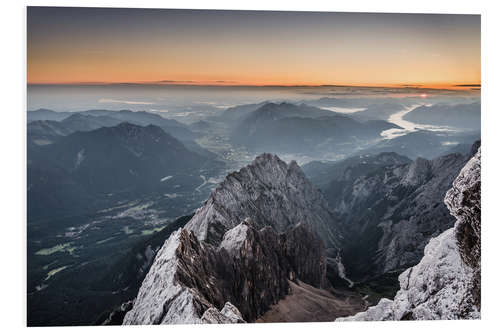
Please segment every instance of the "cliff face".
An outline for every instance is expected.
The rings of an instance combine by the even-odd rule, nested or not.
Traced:
[[[278,234],[270,226],[258,230],[253,227],[251,221],[247,220],[226,232],[218,247],[198,240],[194,233],[185,229],[180,229],[170,236],[158,254],[141,287],[132,309],[125,315],[124,324],[158,324],[253,321],[267,311],[270,305],[283,298],[289,291],[289,281],[301,280],[316,287],[324,287],[326,283],[326,259],[322,243],[301,224],[285,233]]]
[[[345,235],[344,262],[348,274],[355,280],[361,281],[367,278],[393,271],[402,270],[418,263],[424,252],[424,248],[430,238],[435,237],[453,226],[454,220],[442,199],[460,171],[478,148],[473,148],[470,156],[451,154],[431,160],[417,158],[413,163],[388,165],[359,170],[362,165],[349,167],[325,189],[325,195],[332,209],[345,221],[349,221]],[[360,242],[364,244],[363,248],[359,247]]]
[[[351,317],[336,319],[340,321],[371,320],[418,320],[441,319],[480,319],[480,240],[481,206],[480,199],[481,182],[480,178],[481,154],[480,148],[463,168],[445,197],[445,202],[453,216],[457,219],[454,228],[448,229],[437,237],[432,239],[425,248],[424,257],[417,265],[408,269],[399,276],[400,288],[393,301],[386,299],[382,299],[379,304]]]
[[[473,275],[471,290],[475,306],[480,310],[480,295],[481,289],[480,285],[481,275],[481,174],[481,152],[479,150],[475,157],[467,164],[454,182],[452,188],[446,193],[445,202],[451,213],[457,220],[455,224],[455,234],[461,259],[466,265],[472,269]]]

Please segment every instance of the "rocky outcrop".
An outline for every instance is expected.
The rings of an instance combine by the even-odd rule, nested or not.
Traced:
[[[248,219],[224,233],[218,245],[199,240],[193,231],[182,228],[170,236],[158,253],[150,270],[143,282],[132,309],[125,315],[124,324],[223,323],[253,321],[267,311],[270,305],[275,304],[289,292],[289,281],[303,281],[315,287],[326,287],[326,257],[322,242],[303,225],[298,225],[284,233],[278,233],[270,226],[259,229]]]
[[[230,173],[225,179],[212,193],[207,201],[196,213],[186,228],[193,231],[199,239],[212,244],[219,243],[225,232],[235,226],[243,218],[250,217],[257,227],[271,226],[280,233],[293,228],[298,222],[303,224],[320,235],[326,246],[336,252],[340,246],[342,238],[339,221],[329,209],[328,204],[318,190],[311,185],[300,168],[294,160],[288,165],[275,155],[267,154],[261,154],[251,164],[236,172]]]
[[[454,227],[447,230],[437,237],[433,238],[425,248],[424,257],[417,265],[408,269],[399,276],[400,288],[393,301],[386,299],[382,299],[379,304],[351,317],[343,318],[338,320],[350,321],[361,320],[419,320],[442,319],[480,319],[480,237],[481,209],[480,196],[481,185],[480,176],[481,154],[480,149],[463,168],[445,197],[445,203],[457,220]]]
[[[462,168],[478,149],[473,147],[470,155],[451,154],[431,160],[417,158],[413,163],[375,166],[365,169],[355,166],[349,167],[325,188],[325,195],[332,209],[340,215],[343,220],[348,221],[345,234],[346,244],[343,253],[343,262],[351,279],[361,281],[385,273],[401,271],[418,263],[424,252],[424,248],[430,239],[437,236],[454,225],[454,219],[443,202],[443,198]],[[359,247],[360,242],[364,244],[363,248]]]
[[[209,198],[202,207],[197,210],[194,216],[186,226],[186,230],[192,230],[199,240],[212,244],[218,244],[225,233],[245,218],[251,218],[257,228],[270,226],[278,232],[286,232],[300,223],[312,232],[318,235],[324,243],[329,261],[329,270],[332,276],[338,276],[338,263],[341,259],[339,252],[343,242],[343,227],[336,215],[330,210],[328,204],[321,193],[309,182],[296,162],[285,163],[275,155],[267,154],[261,154],[251,164],[236,172],[230,173],[225,179],[211,194]]]
[[[460,255],[462,261],[473,270],[472,288],[471,291],[475,305],[480,311],[481,303],[480,305],[481,289],[480,283],[481,277],[481,172],[481,153],[480,148],[475,157],[469,161],[455,181],[452,188],[448,191],[445,198],[445,202],[451,213],[457,220],[454,229]]]
[[[231,303],[227,302],[224,306],[221,311],[217,310],[216,308],[212,307],[206,310],[201,319],[203,323],[212,324],[216,324],[239,323],[247,323],[243,319],[241,314],[237,308],[233,305]]]

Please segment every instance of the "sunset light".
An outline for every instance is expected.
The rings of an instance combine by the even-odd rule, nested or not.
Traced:
[[[449,16],[443,15],[288,12],[251,12],[235,11],[230,15],[223,11],[75,8],[29,7],[28,12],[28,84],[66,84],[129,83],[158,84],[233,85],[343,85],[367,86],[416,85],[425,87],[435,85],[452,87],[463,84],[480,84],[480,28],[478,16],[462,15]]]

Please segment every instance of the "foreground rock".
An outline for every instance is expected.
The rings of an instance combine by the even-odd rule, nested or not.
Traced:
[[[300,280],[319,288],[326,286],[326,262],[325,251],[320,241],[304,225],[299,225],[280,235],[270,226],[257,230],[248,219],[226,232],[217,246],[199,240],[193,232],[186,229],[180,229],[169,237],[157,255],[154,262],[141,287],[132,309],[125,315],[124,324],[165,324],[198,323],[221,323],[253,321],[267,311],[270,305],[276,303],[289,292],[289,280],[294,281]]]
[[[445,197],[445,202],[456,219],[455,227],[447,230],[437,237],[432,239],[425,248],[424,255],[419,264],[406,270],[399,278],[400,288],[393,301],[382,299],[379,304],[363,312],[350,317],[337,319],[341,321],[372,320],[419,320],[442,319],[480,319],[480,237],[481,209],[480,196],[481,182],[480,178],[481,154],[480,149],[463,168]]]
[[[247,323],[243,319],[241,314],[237,308],[233,305],[231,303],[227,302],[224,306],[221,311],[217,310],[216,308],[212,307],[206,310],[201,319],[203,323],[212,324],[218,324],[241,323]]]
[[[463,262],[472,269],[473,273],[471,294],[474,300],[474,305],[480,310],[480,294],[481,288],[480,286],[481,274],[481,173],[481,152],[478,153],[464,168],[453,184],[453,187],[446,193],[445,202],[451,213],[457,220],[454,229],[460,255]]]

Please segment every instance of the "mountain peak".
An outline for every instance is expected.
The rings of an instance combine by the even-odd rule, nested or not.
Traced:
[[[89,115],[80,114],[82,113],[74,112],[76,113],[73,113],[68,117],[63,120],[74,119],[88,119],[93,117]]]
[[[143,126],[135,124],[128,122],[122,122],[117,125],[113,127],[103,127],[104,130],[108,132],[112,132],[121,136],[132,138],[146,137],[149,136],[153,138],[153,139],[157,139],[162,136],[170,136],[161,129],[161,128],[155,125],[151,125]]]
[[[266,153],[257,156],[253,162],[240,170],[229,174],[211,194],[204,206],[199,209],[185,228],[193,231],[199,239],[212,244],[218,244],[222,239],[226,231],[234,227],[247,218],[251,219],[256,227],[272,226],[277,232],[285,232],[300,223],[315,231],[323,240],[326,246],[336,252],[341,241],[340,225],[322,195],[306,178],[299,166],[294,162],[287,164],[275,155]]]
[[[259,155],[254,159],[249,166],[254,166],[269,167],[271,168],[280,166],[281,168],[286,167],[286,163],[280,159],[277,155],[268,153],[264,153]]]

